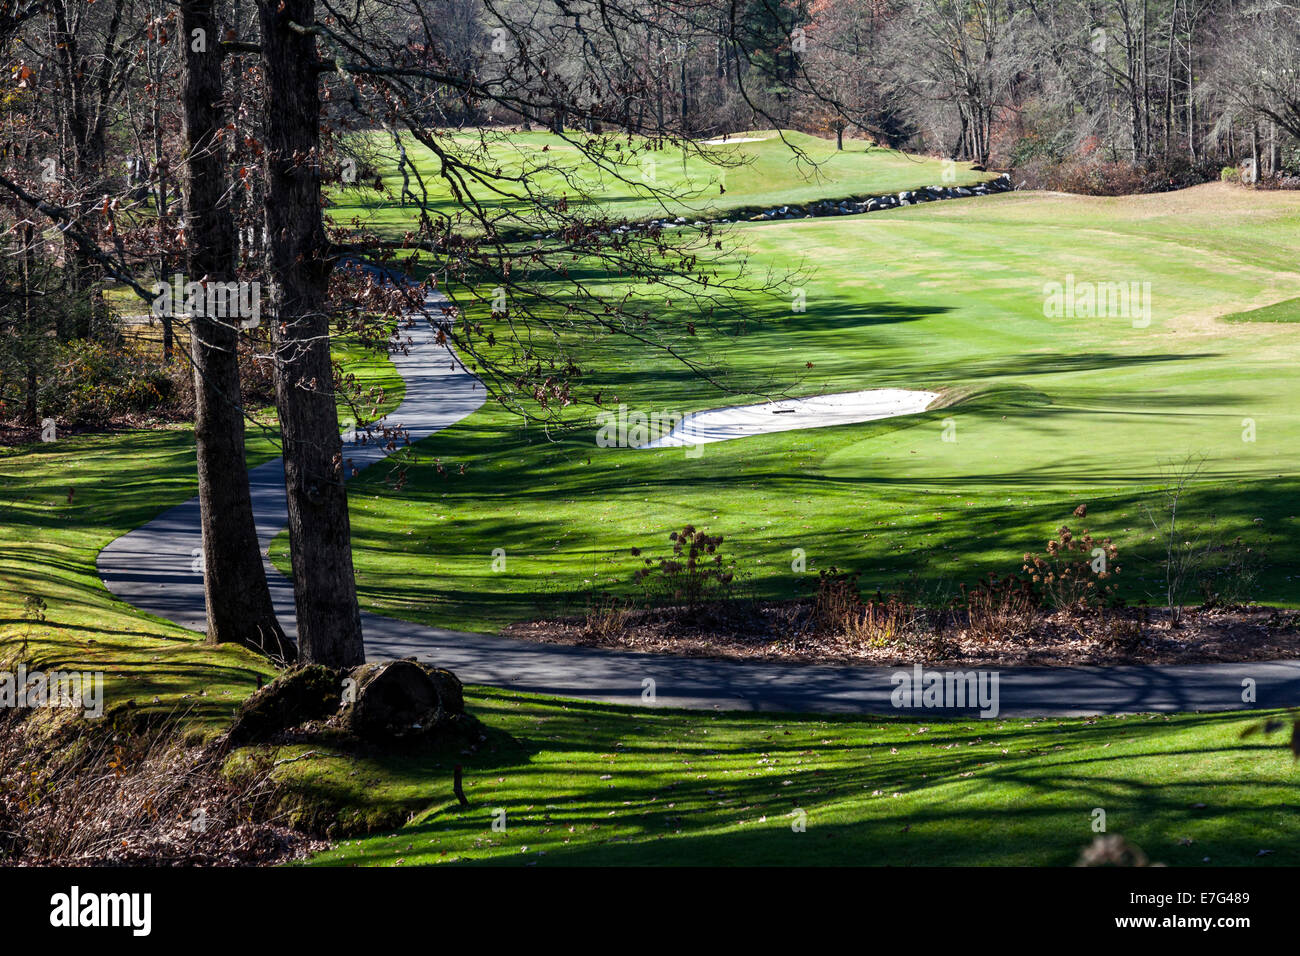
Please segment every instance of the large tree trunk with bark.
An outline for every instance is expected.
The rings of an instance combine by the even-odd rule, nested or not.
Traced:
[[[314,35],[304,32],[314,21],[314,0],[258,0],[265,90],[266,241],[268,274],[273,284],[272,305],[277,401],[281,427],[300,655],[306,661],[347,668],[364,662],[364,653],[352,560],[344,467],[333,388],[326,297],[331,264],[321,213],[318,65]]]
[[[296,652],[275,618],[258,544],[246,470],[243,418],[237,352],[239,330],[231,319],[195,314],[191,319],[191,350],[195,380],[197,453],[208,639],[215,643],[240,643],[290,661]],[[229,281],[234,279],[235,227],[228,204],[225,150],[218,135],[224,126],[221,57],[212,0],[182,0],[181,23],[185,60],[182,79],[186,160],[183,168],[188,270],[191,281]],[[204,50],[195,50],[194,30],[202,30]]]

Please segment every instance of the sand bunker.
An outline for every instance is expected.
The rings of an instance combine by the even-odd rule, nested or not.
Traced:
[[[816,428],[864,422],[922,412],[938,397],[937,393],[899,389],[874,389],[861,391],[784,400],[753,405],[727,407],[689,414],[666,435],[640,446],[644,449],[688,446],[728,440],[781,431]]]

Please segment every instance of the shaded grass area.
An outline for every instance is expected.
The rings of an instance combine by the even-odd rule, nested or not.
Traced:
[[[1300,244],[1300,201],[1212,184],[1178,194],[1110,199],[1022,193],[849,217],[746,226],[735,231],[756,269],[809,263],[805,312],[792,312],[789,297],[753,297],[744,328],[701,329],[688,345],[734,392],[716,390],[665,355],[613,336],[575,332],[567,343],[586,372],[583,386],[640,411],[689,411],[764,398],[885,387],[939,390],[943,400],[930,412],[889,421],[776,434],[704,446],[696,459],[677,449],[600,448],[589,412],[573,412],[570,428],[537,429],[492,405],[417,446],[425,461],[397,494],[364,477],[353,495],[353,529],[362,599],[379,612],[455,629],[494,629],[521,618],[577,613],[612,579],[628,594],[634,547],[664,555],[669,531],[689,522],[723,536],[750,590],[768,598],[808,594],[821,568],[859,571],[864,588],[890,589],[914,574],[938,598],[990,571],[1012,572],[1063,523],[1113,537],[1120,549],[1120,594],[1131,600],[1159,600],[1164,577],[1148,507],[1160,517],[1159,489],[1186,458],[1205,461],[1183,516],[1226,540],[1240,535],[1266,559],[1251,596],[1284,606],[1300,603],[1300,520],[1295,503],[1300,468],[1300,342],[1291,326],[1218,321],[1267,297],[1291,301],[1300,290],[1300,273],[1288,251]],[[1078,282],[1150,283],[1150,315],[1046,315],[1044,287],[1070,276]],[[796,548],[807,557],[803,573],[791,568]],[[1080,502],[1090,506],[1086,521],[1069,516]],[[507,552],[505,569],[492,561],[496,547]],[[283,537],[274,556],[286,566]]]
[[[192,427],[182,426],[68,437],[49,443],[0,449],[0,659],[18,655],[38,667],[104,671],[106,704],[112,706],[126,703],[188,713],[196,722],[216,724],[227,719],[235,706],[274,671],[258,656],[233,646],[209,647],[200,635],[136,610],[113,597],[101,584],[94,565],[98,552],[110,541],[197,493]],[[404,387],[388,359],[340,342],[335,354],[364,384],[383,384],[390,407],[400,401]],[[245,435],[251,467],[279,455],[276,430],[250,424]],[[29,598],[44,601],[43,620],[28,605]]]
[[[874,718],[816,718],[641,710],[488,691],[473,695],[470,708],[503,735],[477,756],[441,755],[405,760],[303,761],[293,765],[296,782],[321,802],[370,807],[374,819],[410,820],[394,831],[346,841],[312,861],[321,865],[415,865],[463,862],[510,865],[1070,865],[1091,839],[1095,808],[1105,810],[1107,829],[1142,847],[1153,860],[1173,865],[1300,865],[1298,770],[1288,751],[1260,737],[1239,737],[1258,717],[1238,714],[935,722]],[[451,767],[463,762],[470,808],[460,809],[451,795]]]

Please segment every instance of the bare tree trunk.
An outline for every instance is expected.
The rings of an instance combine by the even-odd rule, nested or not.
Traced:
[[[1196,146],[1196,136],[1197,114],[1195,101],[1194,80],[1194,33],[1190,33],[1188,44],[1188,57],[1186,83],[1187,95],[1187,131],[1189,156],[1192,162],[1196,162],[1198,158]],[[1229,143],[1229,149],[1233,149],[1233,138],[1230,126]]]
[[[34,228],[30,221],[23,224],[21,236],[22,276],[22,284],[24,315],[24,333],[29,339],[35,335],[35,322],[32,313],[32,273],[34,269]],[[25,403],[24,418],[27,424],[36,425],[38,421],[38,404],[37,400],[38,372],[35,356],[28,358],[25,379]]]
[[[247,476],[237,353],[238,329],[228,321],[199,314],[192,317],[190,334],[196,393],[196,437],[208,640],[214,643],[241,643],[282,659],[293,659],[295,652],[275,618],[257,540]],[[182,75],[186,161],[183,167],[188,269],[191,280],[228,281],[234,278],[235,228],[227,202],[225,151],[218,136],[226,123],[222,111],[222,73],[218,31],[211,0],[181,0],[181,27],[185,59]],[[193,49],[194,30],[203,30],[204,51]]]
[[[1251,185],[1257,184],[1261,175],[1260,166],[1260,140],[1259,136],[1258,123],[1256,122],[1252,124],[1250,141],[1251,151],[1251,157],[1253,181]]]
[[[1151,98],[1149,52],[1149,3],[1145,0],[1142,5],[1141,40],[1141,60],[1140,64],[1142,84],[1142,128],[1144,157],[1149,157],[1152,151],[1151,142]]]
[[[689,54],[687,50],[679,47],[680,65],[679,71],[680,75],[680,119],[681,129],[684,133],[691,130],[689,118],[690,103],[688,79],[688,64]]]
[[[1168,41],[1165,64],[1164,83],[1163,132],[1162,154],[1167,162],[1173,141],[1174,119],[1173,93],[1174,87],[1174,55],[1176,43],[1175,31],[1178,13],[1178,5],[1176,0],[1169,19]]]
[[[168,196],[168,169],[163,140],[162,98],[165,94],[164,73],[161,50],[153,50],[151,76],[154,88],[151,106],[153,161],[153,171],[155,178],[155,208],[160,252],[157,259],[158,277],[161,282],[169,282],[169,265],[167,228],[169,211]],[[163,358],[164,364],[169,364],[173,358],[174,346],[174,322],[171,310],[163,310],[161,317]]]
[[[157,210],[160,248],[167,249],[165,232],[169,212],[167,198],[168,183],[165,159],[162,154],[161,132],[155,132],[155,170],[157,177]],[[163,358],[164,364],[170,364],[174,350],[174,322],[171,310],[164,310],[161,316]],[[162,252],[158,258],[159,281],[168,282],[168,266],[170,261],[167,252]],[[156,119],[156,131],[161,121]]]
[[[300,31],[314,22],[314,0],[258,0],[265,84],[266,192],[265,200],[268,272],[274,287],[272,303],[277,402],[281,423],[300,654],[304,660],[339,667],[355,666],[365,660],[354,578],[342,448],[334,395],[325,299],[331,266],[321,213],[319,99],[315,37]]]
[[[1142,120],[1140,100],[1140,88],[1136,85],[1136,80],[1131,78],[1129,91],[1130,101],[1132,149],[1132,158],[1135,165],[1144,157],[1142,142]]]

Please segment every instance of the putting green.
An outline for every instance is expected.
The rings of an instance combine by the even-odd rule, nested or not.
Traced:
[[[595,424],[547,434],[492,405],[418,446],[426,462],[397,493],[367,475],[352,486],[354,540],[362,599],[380,613],[461,629],[492,629],[523,617],[580,611],[593,592],[629,577],[633,546],[664,554],[668,531],[689,522],[723,535],[752,591],[775,596],[808,593],[821,567],[853,568],[868,586],[892,587],[914,572],[938,596],[989,571],[1012,571],[1065,520],[1117,539],[1128,597],[1157,599],[1163,575],[1147,514],[1171,464],[1192,455],[1206,461],[1183,515],[1264,550],[1268,564],[1253,595],[1262,601],[1297,604],[1296,471],[1300,452],[1298,337],[1292,324],[1217,320],[1300,296],[1300,196],[1212,185],[1172,194],[1109,199],[1022,193],[847,217],[756,224],[736,230],[754,268],[815,267],[803,288],[807,311],[792,312],[790,297],[753,297],[745,334],[703,333],[689,342],[698,356],[718,359],[738,396],[721,393],[664,356],[611,337],[575,343],[591,388],[602,388],[632,409],[685,412],[764,397],[757,383],[774,382],[798,396],[887,386],[942,391],[941,405],[920,415],[880,422],[775,434],[707,445],[701,454],[597,447]],[[1107,299],[1106,288],[1136,285],[1129,314],[1090,314],[1082,291],[1091,284]],[[1073,309],[1064,315],[1048,301],[1054,288],[1073,289]],[[1086,522],[1068,518],[1081,501],[1090,504]],[[287,566],[282,536],[274,559]]]

